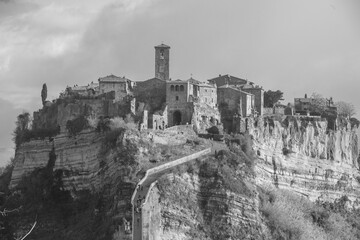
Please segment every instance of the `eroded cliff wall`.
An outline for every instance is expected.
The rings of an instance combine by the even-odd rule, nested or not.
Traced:
[[[352,129],[349,123],[343,119],[337,119],[336,123],[335,130],[328,130],[327,121],[313,118],[287,117],[280,120],[276,120],[269,118],[260,118],[255,120],[250,123],[250,133],[253,137],[254,148],[260,158],[257,164],[257,181],[259,185],[265,185],[269,184],[274,185],[297,192],[306,196],[313,201],[333,201],[345,195],[351,200],[350,205],[355,207],[359,207],[360,187],[359,183],[360,177],[358,169],[359,165],[357,160],[359,152],[358,147],[358,142],[357,129]]]

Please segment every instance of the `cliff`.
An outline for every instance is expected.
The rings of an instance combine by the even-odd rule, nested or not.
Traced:
[[[210,157],[194,164],[185,166],[181,169],[158,180],[150,192],[148,200],[143,209],[148,217],[148,225],[142,232],[147,239],[308,239],[357,239],[360,233],[353,228],[357,228],[358,211],[342,212],[340,205],[347,209],[359,208],[360,191],[358,165],[358,143],[356,129],[352,129],[345,119],[337,119],[334,131],[328,128],[326,119],[285,117],[281,119],[261,118],[250,119],[248,127],[256,157],[246,147],[246,138],[235,139],[231,141],[238,143],[243,151],[239,150],[239,146],[230,144],[231,152],[221,150],[216,158]],[[325,206],[331,206],[330,210]]]
[[[150,193],[149,201],[144,209],[153,209],[150,215],[149,224],[149,232],[145,231],[146,239],[261,239],[265,239],[267,230],[261,219],[261,215],[259,212],[259,201],[254,183],[254,178],[245,171],[244,160],[239,157],[228,153],[222,152],[218,158],[210,157],[201,162],[194,163],[190,165],[185,166],[176,173],[165,176],[159,180],[157,184]]]
[[[329,130],[327,121],[318,118],[294,117],[290,116],[278,121],[271,118],[260,118],[250,122],[250,133],[253,137],[253,146],[259,157],[257,168],[257,182],[260,186],[269,185],[273,185],[296,192],[308,197],[311,201],[327,201],[331,202],[345,195],[351,200],[351,206],[355,207],[359,207],[360,188],[359,182],[360,178],[358,170],[359,166],[358,159],[359,152],[358,143],[357,129],[352,129],[349,122],[344,119],[337,118],[334,130]]]
[[[65,205],[77,204],[87,202],[86,207],[73,215],[67,216],[65,222],[76,221],[70,226],[60,224],[56,217],[60,213],[51,211],[38,217],[40,223],[48,222],[35,231],[35,236],[54,236],[44,230],[55,227],[58,239],[74,239],[75,233],[80,233],[79,239],[87,239],[92,233],[99,239],[130,239],[130,234],[123,229],[131,219],[131,210],[130,199],[137,183],[143,175],[146,169],[191,153],[211,144],[218,155],[176,168],[173,173],[164,176],[157,180],[147,197],[148,201],[142,209],[148,220],[143,231],[147,239],[273,239],[285,232],[274,228],[274,222],[283,218],[282,224],[293,221],[300,229],[302,225],[295,221],[286,219],[287,211],[299,208],[295,205],[297,197],[293,197],[288,193],[300,194],[313,202],[326,203],[336,203],[347,197],[346,205],[348,209],[359,207],[360,190],[358,167],[358,141],[356,129],[352,129],[346,120],[338,118],[332,130],[328,128],[327,121],[316,118],[286,117],[279,119],[261,117],[248,120],[249,135],[236,137],[228,142],[228,146],[208,140],[199,141],[189,127],[179,126],[163,131],[139,131],[131,129],[105,133],[99,133],[92,130],[86,130],[72,137],[64,133],[49,139],[29,141],[20,145],[16,152],[15,161],[10,187],[15,190],[25,176],[49,166],[51,152],[56,156],[52,171],[61,173],[62,194],[70,193],[71,197]],[[320,211],[307,201],[300,206],[311,206],[302,211],[292,213],[305,219],[306,224],[326,237],[325,230],[317,225],[317,216],[313,222],[309,220]],[[25,213],[26,217],[12,219],[12,224],[20,230],[31,221]],[[272,195],[281,189],[290,191],[287,193],[278,193],[277,198]],[[85,231],[84,224],[95,227],[91,230]],[[285,212],[281,210],[284,203],[288,205]],[[83,190],[91,193],[82,197]],[[302,236],[311,236],[312,232],[308,232]],[[52,204],[48,209],[55,209]]]

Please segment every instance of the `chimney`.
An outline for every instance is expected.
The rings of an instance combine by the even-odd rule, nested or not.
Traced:
[[[307,98],[307,94],[305,94],[305,98]]]

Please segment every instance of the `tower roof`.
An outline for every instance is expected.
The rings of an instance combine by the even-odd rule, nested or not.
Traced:
[[[162,44],[155,46],[155,48],[170,48],[170,46],[166,45],[162,43]]]

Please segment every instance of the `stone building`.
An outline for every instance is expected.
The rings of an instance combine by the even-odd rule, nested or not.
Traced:
[[[300,114],[301,115],[308,115],[306,114],[315,115],[319,115],[321,110],[324,111],[328,112],[337,113],[337,108],[334,103],[332,97],[329,98],[331,99],[322,98],[318,98],[320,99],[310,97],[308,99],[307,94],[305,94],[304,98],[294,98],[294,106],[295,112]],[[323,109],[318,109],[321,108]]]
[[[245,92],[252,94],[254,97],[254,108],[257,113],[257,114],[262,115],[263,113],[264,99],[264,91],[262,88],[247,80],[239,78],[229,75],[220,75],[207,81],[212,84],[216,84],[218,88],[225,85],[231,86],[237,88],[242,91]]]
[[[192,78],[185,80],[167,81],[166,86],[166,103],[168,107],[168,120],[169,126],[185,124],[189,124],[192,123],[194,110],[194,107],[205,105],[213,109],[217,109],[217,93],[216,86],[206,84]],[[208,116],[208,115],[199,113],[202,117],[199,119],[207,118],[211,118],[219,120],[219,116]],[[197,113],[200,111],[194,111]]]
[[[169,80],[169,62],[170,46],[164,45],[166,44],[160,44],[162,45],[155,46],[155,78],[157,78],[163,80]]]
[[[197,97],[198,97],[200,102],[208,105],[213,108],[216,108],[218,103],[217,102],[217,89],[215,85],[208,84],[202,83],[198,83],[200,84],[194,85],[194,88],[198,89]]]
[[[98,79],[99,83],[99,93],[102,94],[108,92],[114,91],[115,93],[115,101],[121,101],[126,97],[133,94],[132,93],[133,89],[135,85],[135,82],[131,81],[131,80],[124,77],[118,77],[114,75],[108,75],[110,76],[103,77]]]
[[[241,90],[235,87],[227,85],[222,86],[217,88],[217,92],[218,104],[220,108],[224,107],[232,113],[230,114],[236,114],[243,117],[247,117],[251,115],[253,113],[254,107],[254,95],[250,93]]]

